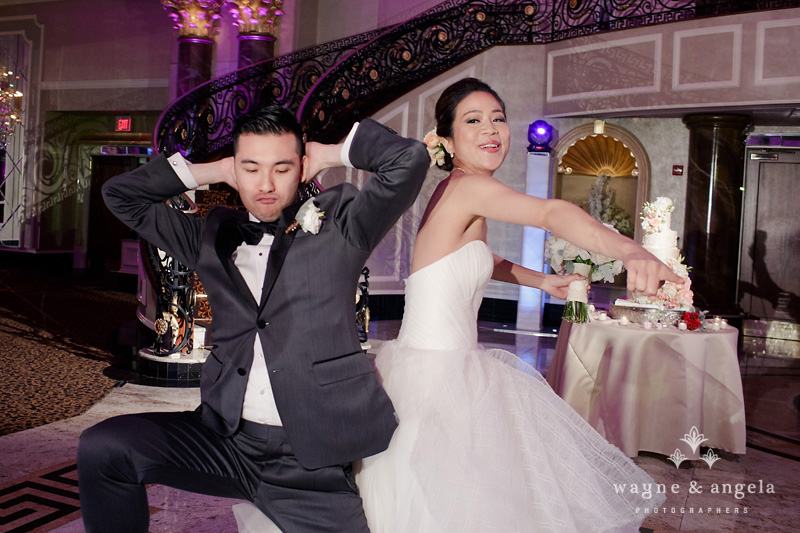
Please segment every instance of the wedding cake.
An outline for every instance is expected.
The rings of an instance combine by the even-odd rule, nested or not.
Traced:
[[[624,308],[636,308],[666,311],[691,311],[693,307],[693,294],[690,288],[691,284],[688,271],[677,245],[677,232],[671,229],[671,214],[674,208],[674,201],[666,197],[658,197],[655,202],[644,204],[641,215],[644,234],[642,242],[643,247],[672,269],[678,276],[686,281],[681,285],[666,281],[654,296],[649,296],[636,292],[630,294],[628,300],[618,299],[612,307],[612,315],[631,315]],[[642,313],[650,319],[672,322],[677,313]],[[638,322],[635,316],[628,316],[628,318]]]

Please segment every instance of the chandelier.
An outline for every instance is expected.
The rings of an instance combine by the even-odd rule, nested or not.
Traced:
[[[14,133],[14,129],[17,124],[21,122],[21,98],[23,95],[17,88],[18,76],[16,76],[4,66],[0,66],[0,144],[4,145],[8,137]]]

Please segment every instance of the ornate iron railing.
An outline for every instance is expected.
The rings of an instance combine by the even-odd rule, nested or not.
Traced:
[[[156,128],[155,136],[157,149],[161,152],[172,153],[179,151],[194,163],[206,160],[232,145],[232,131],[235,119],[251,109],[270,104],[281,105],[290,109],[297,109],[303,97],[322,75],[345,56],[350,54],[360,46],[379,35],[380,31],[376,30],[345,39],[300,51],[259,63],[231,73],[202,85],[179,99],[163,113]]]
[[[410,21],[286,55],[239,70],[203,85],[176,101],[162,116],[156,131],[157,150],[170,153],[180,151],[195,162],[209,159],[230,148],[233,123],[237,117],[253,108],[272,103],[295,109],[310,139],[326,142],[338,141],[352,121],[371,114],[388,102],[453,66],[494,46],[545,43],[599,33],[718,15],[799,6],[800,0],[556,0],[446,0]]]

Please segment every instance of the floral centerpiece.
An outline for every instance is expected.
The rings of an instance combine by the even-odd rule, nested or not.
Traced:
[[[555,273],[561,275],[577,273],[587,278],[569,284],[563,318],[571,322],[584,323],[588,321],[588,281],[598,281],[613,282],[615,276],[623,271],[623,262],[599,254],[581,249],[566,240],[551,234],[545,244],[545,258]],[[617,232],[610,224],[604,225]]]
[[[615,191],[609,185],[610,177],[607,175],[601,175],[596,178],[591,190],[588,202],[585,207],[591,216],[604,223],[609,224],[622,234],[632,238],[634,235],[634,228],[629,214],[620,206],[614,202]]]
[[[703,325],[699,312],[686,312],[682,315],[681,319],[686,325],[688,330],[692,331],[702,327]]]

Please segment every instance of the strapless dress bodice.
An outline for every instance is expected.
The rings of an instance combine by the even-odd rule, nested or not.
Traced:
[[[411,274],[406,283],[405,308],[402,326],[398,338],[399,343],[406,346],[436,350],[443,349],[474,348],[477,344],[477,313],[493,270],[493,257],[491,251],[484,241],[476,240],[468,243],[450,254]]]

